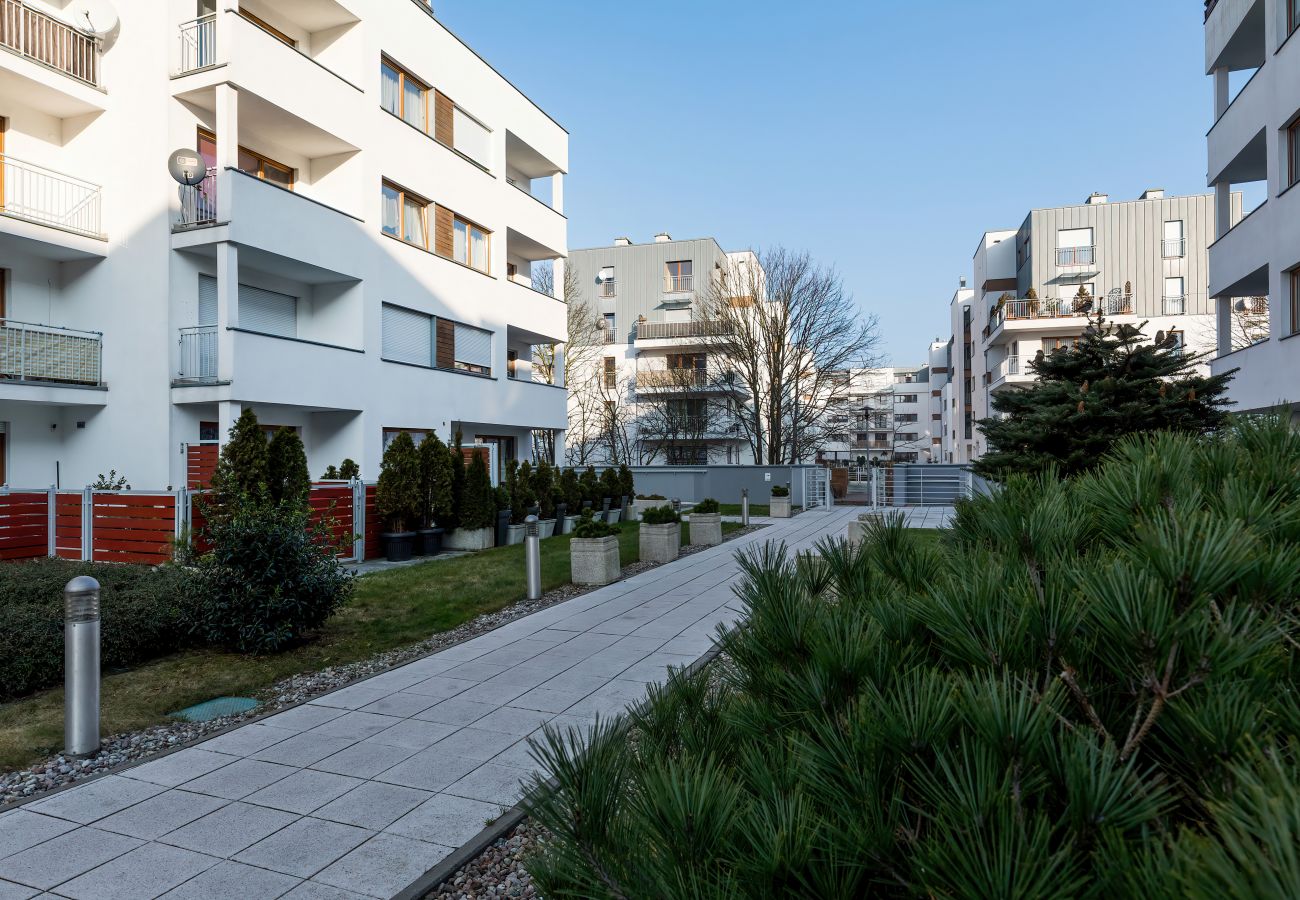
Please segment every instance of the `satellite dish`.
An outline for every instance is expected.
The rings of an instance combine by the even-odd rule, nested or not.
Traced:
[[[207,169],[204,159],[198,151],[187,149],[179,149],[169,154],[168,165],[169,174],[180,184],[186,186],[196,186],[202,183],[207,173]]]
[[[120,26],[120,20],[117,11],[109,0],[75,0],[66,9],[64,13],[78,30],[104,41],[115,38]]]

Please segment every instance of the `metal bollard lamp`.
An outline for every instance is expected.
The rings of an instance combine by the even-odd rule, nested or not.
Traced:
[[[748,488],[742,488],[741,507],[741,522],[742,526],[748,526],[750,522],[749,497]]]
[[[75,756],[85,756],[97,751],[100,745],[100,685],[101,667],[100,584],[91,576],[76,576],[65,585],[65,753]]]
[[[538,515],[528,515],[525,520],[525,548],[527,587],[527,600],[537,600],[541,598],[540,541]]]

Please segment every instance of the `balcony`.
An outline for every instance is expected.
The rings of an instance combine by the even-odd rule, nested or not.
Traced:
[[[99,87],[101,48],[98,40],[43,12],[28,6],[20,0],[0,0],[0,47],[38,64],[89,86]]]
[[[1161,241],[1161,250],[1163,258],[1181,258],[1186,256],[1186,239],[1166,239]]]
[[[636,327],[636,341],[718,337],[731,334],[733,329],[729,323],[716,320],[697,320],[684,322],[664,322],[660,323],[642,322]]]
[[[77,330],[6,320],[0,327],[0,381],[75,387],[102,387],[102,333]]]
[[[614,344],[618,342],[616,329],[608,326],[601,326],[600,329],[601,335],[601,339],[604,344]]]
[[[1186,295],[1177,295],[1175,296],[1164,296],[1162,306],[1163,314],[1169,316],[1186,314]]]
[[[1009,355],[996,364],[990,374],[990,388],[993,392],[1007,385],[1026,383],[1033,381],[1034,377],[1022,363],[1019,355]]]
[[[215,13],[212,13],[181,23],[179,27],[179,51],[178,74],[185,74],[215,65],[217,61],[216,51],[217,45],[216,33],[217,17]]]
[[[1079,246],[1077,247],[1061,247],[1056,249],[1056,265],[1061,268],[1073,268],[1090,267],[1095,265],[1095,246]]]
[[[1029,321],[1054,320],[1078,320],[1098,311],[1108,316],[1133,314],[1133,296],[1112,292],[1106,296],[1099,298],[1087,298],[1023,299],[1011,300],[994,307],[990,312],[988,331],[991,338],[1005,324]]]
[[[664,293],[688,293],[693,291],[693,275],[666,275],[665,280]]]
[[[179,349],[177,374],[173,383],[180,385],[213,384],[217,383],[217,333],[215,325],[204,325],[179,328]]]
[[[101,207],[101,186],[44,167],[0,154],[0,211],[3,215],[89,237],[102,238],[100,215]]]

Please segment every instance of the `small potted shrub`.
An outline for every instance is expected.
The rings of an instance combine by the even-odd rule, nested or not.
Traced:
[[[540,460],[536,466],[533,476],[533,487],[538,510],[539,523],[539,536],[544,539],[554,535],[557,519],[556,489],[554,482],[554,468],[544,460]]]
[[[639,521],[645,510],[663,503],[666,498],[660,494],[637,494],[632,503],[633,518]]]
[[[583,504],[582,490],[577,471],[573,467],[568,467],[560,474],[558,490],[561,501],[557,506],[557,528],[560,534],[571,533],[574,527]],[[560,516],[559,508],[562,504],[565,512]]]
[[[520,464],[514,459],[507,461],[504,485],[510,514],[505,543],[509,545],[519,544],[523,542],[525,530],[524,520],[528,512],[530,488],[530,467],[526,461]]]
[[[571,570],[571,580],[574,584],[589,585],[606,585],[616,580],[620,572],[619,539],[619,528],[594,518],[591,509],[586,509],[578,520],[570,544]]]
[[[670,504],[648,508],[642,514],[639,529],[639,540],[640,560],[645,561],[663,563],[675,560],[679,554],[681,535],[680,515]]]
[[[602,509],[605,514],[606,521],[612,524],[617,523],[620,519],[622,504],[621,490],[622,490],[621,480],[617,468],[609,467],[602,472],[600,478],[600,492],[602,496]]]
[[[593,466],[588,465],[579,478],[582,496],[582,508],[592,508],[599,499],[599,482]]]
[[[444,539],[444,544],[454,549],[467,550],[483,550],[492,547],[495,510],[492,486],[483,454],[475,454],[465,470],[463,481],[464,485],[458,510],[458,528]]]
[[[712,498],[706,498],[695,505],[689,512],[689,539],[691,545],[712,546],[722,543],[722,533],[720,507],[718,501]]]
[[[441,551],[444,522],[450,518],[452,483],[451,460],[446,446],[435,434],[430,433],[418,447],[420,470],[423,527],[417,531],[417,553],[424,555],[434,555]]]
[[[771,488],[770,505],[770,516],[777,518],[789,518],[791,514],[791,504],[789,487],[784,485],[775,485]]]
[[[409,433],[400,432],[387,447],[383,456],[376,494],[376,505],[379,512],[387,520],[388,530],[381,533],[387,559],[396,562],[411,559],[416,533],[409,528],[418,521],[421,510],[419,456]]]

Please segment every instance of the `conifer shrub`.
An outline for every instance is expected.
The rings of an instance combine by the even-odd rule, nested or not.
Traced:
[[[710,498],[705,498],[694,505],[691,511],[692,513],[707,514],[714,514],[720,512],[720,504],[716,499]]]
[[[277,504],[283,503],[305,506],[308,500],[311,484],[303,442],[295,429],[282,427],[275,432],[267,447],[267,498],[270,503]]]
[[[475,453],[465,473],[465,485],[459,526],[468,529],[479,529],[493,527],[495,523],[495,506],[493,489],[483,454]]]
[[[554,467],[545,460],[540,460],[533,473],[532,483],[539,512],[539,518],[544,520],[556,518],[556,494],[555,473]]]
[[[635,496],[635,486],[634,475],[629,466],[622,463],[619,467],[619,473],[620,495],[626,497],[631,498]]]
[[[618,506],[622,493],[622,482],[618,470],[613,467],[608,467],[601,472],[599,479],[599,487],[600,499],[609,498],[614,501],[613,505]]]
[[[602,538],[620,534],[619,526],[608,523],[602,519],[595,519],[591,509],[584,509],[573,531],[573,537],[580,539],[589,539]]]
[[[597,504],[601,502],[602,498],[599,479],[593,467],[588,465],[579,477],[582,494],[582,500]]]
[[[453,484],[452,465],[447,446],[431,431],[418,447],[422,520],[429,527],[444,525],[451,517]]]
[[[252,408],[244,408],[240,416],[231,428],[228,439],[221,449],[210,486],[209,504],[211,512],[216,515],[238,503],[262,503],[267,499],[269,474],[268,465],[268,442]]]
[[[1016,475],[990,494],[960,503],[953,528],[936,544],[904,528],[900,517],[869,524],[860,546],[826,540],[810,556],[765,543],[740,556],[742,624],[719,635],[720,658],[694,675],[676,674],[636,711],[583,732],[550,728],[535,749],[554,783],[536,777],[525,802],[545,836],[527,863],[540,895],[595,897],[1300,897],[1300,616],[1300,437],[1279,420],[1238,423],[1216,436],[1165,433],[1124,438],[1093,471],[1073,478]]]
[[[770,490],[770,496],[775,497],[788,497],[790,493],[788,485],[773,485]]]
[[[641,512],[641,523],[653,525],[675,523],[682,521],[680,515],[669,503],[664,505],[647,508]]]
[[[376,506],[381,515],[385,516],[391,532],[403,532],[415,527],[421,517],[422,510],[421,475],[420,458],[410,433],[403,431],[397,433],[384,451],[376,492]]]
[[[572,467],[566,467],[560,475],[560,483],[559,492],[565,502],[568,515],[577,515],[582,505],[584,495],[577,471]]]

